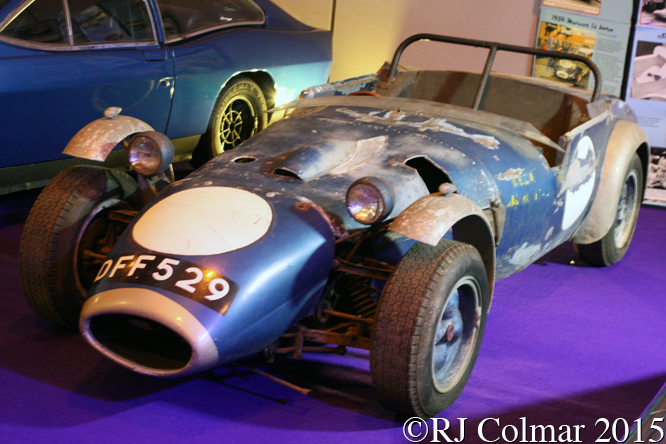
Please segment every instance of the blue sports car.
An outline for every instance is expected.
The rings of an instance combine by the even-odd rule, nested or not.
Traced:
[[[400,46],[389,69],[357,79],[307,89],[302,100],[281,106],[288,116],[237,148],[216,157],[181,181],[173,182],[169,164],[173,151],[167,137],[114,110],[85,127],[67,146],[70,153],[89,157],[89,150],[123,140],[136,175],[99,167],[79,166],[62,171],[43,191],[27,219],[20,250],[21,281],[29,304],[44,318],[79,329],[93,347],[119,364],[139,373],[161,377],[192,374],[263,351],[267,356],[339,351],[348,346],[369,349],[372,380],[383,403],[404,414],[429,418],[449,406],[463,390],[479,353],[495,281],[517,272],[565,241],[573,240],[582,259],[603,267],[621,260],[630,244],[645,186],[650,144],[628,106],[618,98],[600,96],[601,79],[597,67],[584,56],[427,34],[413,36]],[[497,50],[571,59],[587,64],[596,80],[594,92],[542,80],[490,73]],[[482,74],[450,71],[397,71],[400,55],[408,45],[422,39],[489,48],[490,52]]]
[[[0,142],[0,194],[44,185],[58,172],[78,161],[67,159],[61,153],[66,144],[83,125],[100,116],[108,106],[122,107],[125,113],[139,118],[174,141],[176,160],[184,160],[193,154],[206,159],[240,143],[267,125],[266,109],[292,100],[306,87],[327,82],[331,61],[331,33],[305,26],[267,0],[0,0]],[[121,149],[108,158],[107,166],[127,161]]]

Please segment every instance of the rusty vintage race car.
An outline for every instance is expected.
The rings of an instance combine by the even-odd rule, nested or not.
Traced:
[[[573,240],[582,259],[600,266],[619,262],[630,244],[644,190],[649,145],[627,104],[615,98],[599,96],[601,81],[597,67],[582,56],[500,44],[421,34],[402,42],[389,68],[372,75],[306,89],[302,99],[277,109],[287,116],[240,146],[218,156],[181,181],[170,181],[170,141],[141,122],[109,110],[108,117],[89,124],[67,147],[75,155],[123,140],[137,178],[109,169],[79,167],[62,172],[41,194],[27,220],[20,253],[21,277],[27,299],[39,315],[66,326],[79,326],[86,340],[107,357],[136,372],[162,377],[192,374],[260,352],[301,356],[304,351],[329,351],[349,346],[370,349],[371,376],[382,401],[399,412],[429,418],[449,406],[462,391],[477,358],[496,279],[513,274],[565,241]],[[534,79],[490,73],[497,50],[576,60],[587,64],[597,81],[593,92]],[[407,45],[425,39],[490,48],[484,73],[397,70],[400,57]]]

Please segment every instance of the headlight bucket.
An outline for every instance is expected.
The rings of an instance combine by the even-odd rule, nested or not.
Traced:
[[[165,171],[173,161],[174,153],[174,148],[170,139],[163,134],[155,131],[137,133],[132,138],[127,147],[128,159],[134,171],[144,176],[151,176]]]
[[[363,224],[370,225],[384,220],[393,210],[394,202],[393,194],[388,186],[381,180],[375,177],[365,177],[355,181],[349,188],[346,195],[346,206],[351,216],[358,222]]]

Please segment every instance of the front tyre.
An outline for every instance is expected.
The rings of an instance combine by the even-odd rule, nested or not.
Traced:
[[[388,407],[405,415],[430,418],[450,406],[461,393],[470,375],[477,357],[484,331],[489,301],[489,284],[484,264],[477,250],[471,245],[444,239],[435,247],[419,243],[411,248],[398,265],[383,291],[375,320],[370,361],[372,379],[382,402]]]
[[[267,123],[266,113],[267,109],[266,101],[260,87],[252,79],[245,77],[237,77],[229,82],[220,93],[216,102],[207,131],[202,137],[200,144],[200,149],[203,155],[209,159],[235,147],[265,128]]]
[[[590,244],[575,244],[579,257],[590,264],[598,266],[609,266],[621,260],[625,254],[632,240],[643,195],[644,183],[644,175],[641,161],[638,155],[634,154],[626,172],[614,223],[606,235],[598,241]]]
[[[80,311],[96,274],[109,247],[120,233],[115,232],[106,215],[113,209],[137,210],[141,205],[138,185],[131,177],[120,171],[88,166],[74,166],[59,173],[39,195],[26,221],[20,246],[19,261],[21,282],[26,299],[37,314],[50,321],[68,328],[77,328]]]

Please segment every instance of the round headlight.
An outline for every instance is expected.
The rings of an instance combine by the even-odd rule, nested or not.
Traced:
[[[393,208],[393,197],[391,191],[385,183],[379,179],[374,177],[367,177],[357,180],[351,185],[347,192],[346,199],[347,208],[351,216],[358,222],[368,225],[384,220],[391,212]]]
[[[173,160],[174,152],[174,148],[172,143],[168,137],[158,132],[151,131],[136,134],[131,140],[127,148],[129,161],[133,169],[138,173],[145,176],[149,176],[160,173],[166,170]]]

